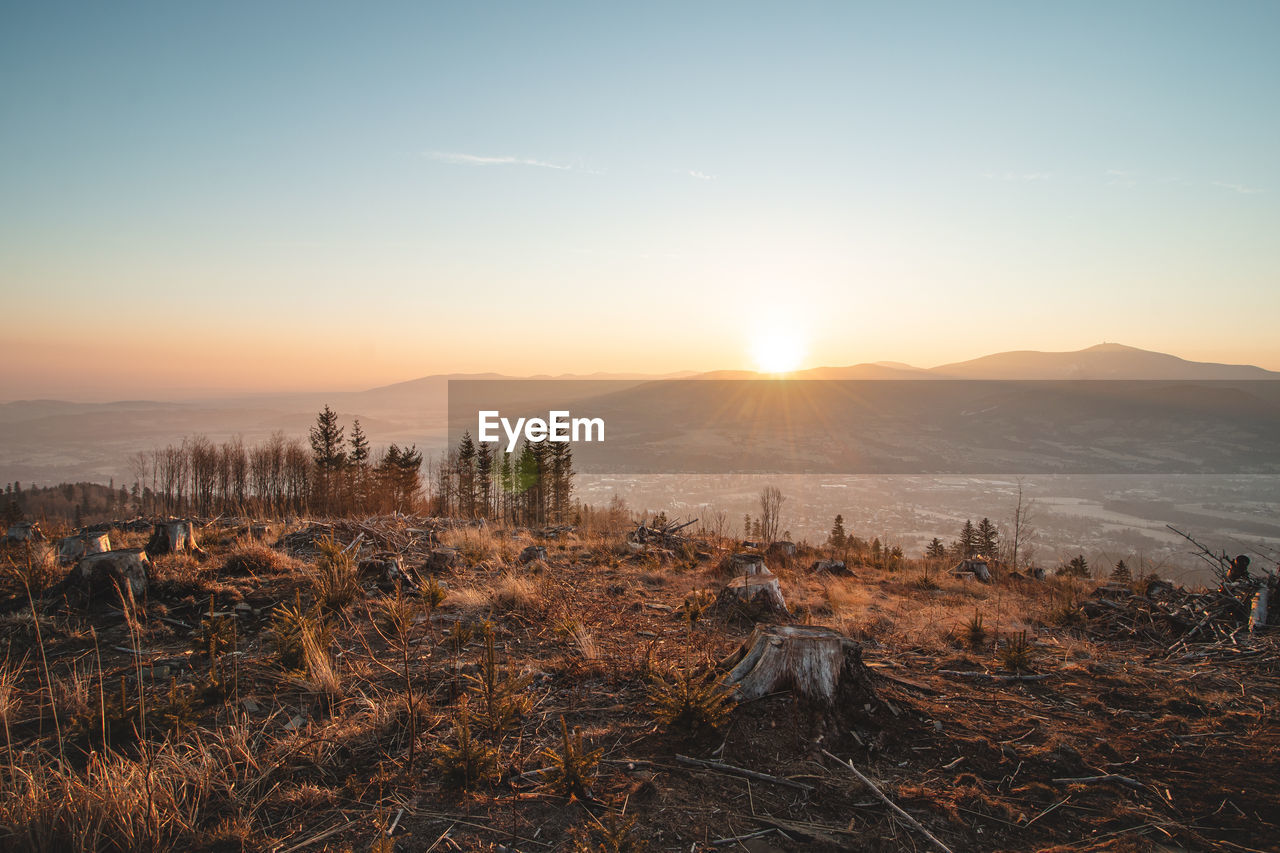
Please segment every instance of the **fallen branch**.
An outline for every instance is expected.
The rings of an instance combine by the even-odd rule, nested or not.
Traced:
[[[730,844],[739,843],[743,841],[761,837],[777,831],[773,828],[767,829],[743,835],[714,839],[708,842],[711,846],[722,846]]]
[[[1001,683],[1024,682],[1038,682],[1049,678],[1051,674],[1025,675],[1006,675],[994,674],[978,671],[968,671],[938,670],[939,674],[958,677],[972,678],[978,680],[989,681]]]
[[[816,789],[812,786],[789,779],[742,768],[716,761],[693,758],[688,756],[677,754],[675,757],[677,761],[682,764],[716,770],[730,774],[789,787],[806,792],[812,792]]]
[[[1053,782],[1059,784],[1081,784],[1103,782],[1113,782],[1137,789],[1145,789],[1146,785],[1133,778],[1117,774],[1104,774],[1094,776],[1062,778],[1054,778]]]
[[[918,821],[895,803],[868,777],[859,771],[851,762],[839,758],[824,748],[822,753],[832,759],[856,776],[863,784],[895,813],[919,832],[940,850],[944,853],[954,853],[949,848]]]

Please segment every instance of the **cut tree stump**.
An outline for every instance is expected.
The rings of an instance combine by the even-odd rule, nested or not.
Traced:
[[[1269,586],[1265,581],[1255,594],[1250,617],[1250,632],[1256,632],[1265,627],[1268,621],[1269,601]]]
[[[447,572],[461,564],[461,555],[458,550],[451,548],[436,548],[430,551],[423,563],[422,570],[429,575],[443,572]]]
[[[38,522],[17,522],[8,527],[6,537],[8,542],[34,542],[43,541],[45,537],[39,526]]]
[[[756,573],[740,575],[732,578],[719,594],[714,606],[714,610],[749,616],[753,621],[767,614],[789,616],[779,581],[769,570],[765,569]]]
[[[756,553],[743,552],[730,555],[721,565],[722,569],[733,575],[751,575],[769,571],[765,563],[763,555]]]
[[[391,591],[398,585],[404,585],[415,589],[417,585],[411,573],[407,572],[400,557],[393,553],[381,552],[359,561],[358,570],[361,576],[374,578],[381,590]]]
[[[520,563],[525,564],[538,560],[546,562],[547,556],[547,552],[545,547],[540,545],[531,545],[524,548],[520,553],[518,559]]]
[[[110,551],[110,544],[108,534],[104,532],[93,532],[60,538],[58,545],[58,560],[60,565],[73,565],[86,555],[102,553]]]
[[[152,535],[145,548],[148,555],[153,557],[158,555],[183,552],[203,553],[195,540],[193,523],[188,520],[171,519],[166,521],[161,521],[154,524]]]
[[[866,672],[862,662],[859,644],[834,629],[820,626],[774,625],[757,627],[737,651],[720,664],[727,671],[722,683],[735,689],[736,699],[747,701],[784,690],[791,690],[809,701],[826,706],[833,705],[839,692],[853,689],[868,690]]]
[[[783,540],[771,542],[766,551],[766,556],[777,559],[787,559],[795,557],[797,553],[797,548],[794,542]]]
[[[813,562],[809,567],[809,571],[813,573],[824,573],[836,575],[848,575],[852,574],[843,560],[829,559],[824,559]]]
[[[81,559],[72,573],[73,583],[82,587],[92,596],[106,594],[116,595],[117,586],[122,593],[127,587],[135,598],[140,598],[147,590],[150,562],[146,549],[121,549],[86,556]]]

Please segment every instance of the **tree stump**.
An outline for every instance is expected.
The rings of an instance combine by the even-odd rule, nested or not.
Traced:
[[[383,552],[375,554],[360,561],[358,568],[360,575],[373,577],[382,591],[393,591],[397,585],[404,585],[415,589],[417,585],[412,575],[405,571],[401,558],[397,554]]]
[[[721,570],[728,574],[735,575],[751,575],[763,572],[768,573],[768,568],[764,561],[763,555],[751,552],[742,552],[729,555],[720,564]]]
[[[1268,621],[1270,589],[1268,583],[1264,581],[1256,593],[1253,599],[1250,618],[1250,632],[1256,632],[1266,627]]]
[[[766,614],[789,616],[778,578],[766,569],[754,573],[737,576],[730,580],[718,595],[714,608],[718,611],[743,615],[755,620]]]
[[[815,573],[823,573],[835,575],[848,575],[852,574],[848,569],[844,560],[826,559],[813,562],[809,567],[809,571]]]
[[[104,532],[93,532],[60,538],[58,545],[58,563],[64,566],[76,564],[85,555],[103,553],[109,551],[110,546],[108,534]]]
[[[8,542],[34,542],[43,541],[45,537],[39,526],[38,522],[18,522],[8,527],[6,538]]]
[[[461,564],[461,555],[457,549],[449,548],[434,548],[427,556],[422,567],[423,571],[429,575],[446,572]]]
[[[84,556],[72,572],[72,579],[87,590],[90,595],[114,594],[117,587],[122,592],[127,588],[135,598],[140,598],[147,590],[150,561],[145,549],[122,549]]]
[[[545,547],[541,545],[531,545],[524,548],[520,553],[518,559],[520,563],[525,564],[532,562],[536,560],[546,561],[547,557],[547,552]]]
[[[786,560],[797,556],[797,548],[794,542],[783,540],[771,542],[766,551],[766,556],[777,559]]]
[[[962,560],[950,570],[951,574],[959,576],[970,575],[984,583],[988,583],[992,580],[988,564],[984,559],[967,558]]]
[[[722,683],[735,689],[735,695],[741,701],[748,701],[783,690],[791,690],[807,700],[823,706],[832,706],[842,691],[868,690],[865,668],[862,663],[859,644],[831,628],[799,625],[758,626],[737,651],[720,664],[727,671]]]
[[[166,521],[161,521],[154,524],[152,535],[145,548],[148,555],[153,557],[164,554],[183,552],[203,553],[195,540],[193,523],[188,520],[171,519]]]

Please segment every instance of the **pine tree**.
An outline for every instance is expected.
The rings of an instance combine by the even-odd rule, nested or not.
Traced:
[[[1063,567],[1058,570],[1058,574],[1076,577],[1085,578],[1090,577],[1090,569],[1087,560],[1082,555],[1078,555],[1070,560],[1067,566]]]
[[[847,545],[847,537],[844,526],[843,518],[841,514],[836,514],[834,521],[833,526],[829,535],[828,544],[831,548],[842,549]]]
[[[459,497],[459,511],[465,517],[471,518],[475,516],[476,503],[475,476],[476,447],[468,431],[464,431],[458,446],[457,462]]]
[[[414,502],[421,487],[421,475],[422,453],[416,450],[416,444],[404,449],[393,443],[388,448],[375,469],[392,509],[400,511],[412,511]]]
[[[978,536],[975,528],[971,521],[967,519],[962,528],[959,539],[961,554],[963,558],[967,559],[973,556],[976,552],[978,545]]]
[[[491,517],[493,512],[493,486],[494,462],[493,451],[490,443],[482,442],[478,447],[476,459],[476,490],[479,507],[478,516],[485,518]]]
[[[349,442],[350,446],[349,459],[349,478],[350,504],[357,513],[362,512],[368,498],[368,480],[370,449],[369,443],[358,419],[354,419]]]
[[[1119,559],[1115,565],[1110,576],[1110,580],[1120,583],[1129,583],[1133,580],[1131,571],[1123,559]]]
[[[946,547],[939,538],[934,537],[928,545],[926,549],[925,556],[931,559],[943,559],[946,555]]]
[[[998,554],[999,538],[997,529],[989,519],[984,517],[980,522],[976,530],[976,546],[978,553],[992,560]]]
[[[571,506],[572,482],[573,477],[571,448],[569,442],[556,442],[550,444],[547,456],[548,471],[547,476],[549,496],[549,509],[556,523],[564,523],[569,513]]]
[[[343,448],[344,440],[344,429],[338,424],[337,415],[327,404],[318,415],[316,424],[309,432],[309,436],[316,473],[316,489],[321,508],[324,512],[332,512],[335,504],[334,499],[338,476],[346,465],[347,455]]]
[[[500,514],[503,519],[515,522],[511,515],[512,509],[512,499],[515,488],[514,471],[512,461],[512,455],[504,450],[499,467],[499,481],[501,508]]]
[[[368,460],[370,455],[368,439],[363,431],[358,419],[354,419],[350,439],[350,452],[349,457],[352,464],[356,466],[364,465]]]

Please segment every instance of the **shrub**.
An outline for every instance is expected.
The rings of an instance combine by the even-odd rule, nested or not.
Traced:
[[[687,595],[683,603],[683,614],[687,623],[691,626],[696,623],[714,602],[716,597],[710,590],[697,590]]]
[[[312,579],[312,584],[317,600],[325,610],[340,611],[358,597],[363,596],[363,590],[359,584],[358,569],[347,550],[331,536],[316,542],[320,553]]]
[[[637,838],[633,832],[637,822],[635,818],[608,811],[600,821],[584,829],[575,827],[572,839],[572,853],[644,853],[648,848],[648,842]]]
[[[982,615],[976,611],[974,615],[969,619],[965,626],[965,635],[970,648],[976,651],[981,649],[985,644],[987,638],[987,634]]]
[[[327,625],[317,609],[303,610],[299,600],[295,599],[294,605],[280,605],[272,612],[272,626],[278,663],[287,671],[306,672],[307,662],[307,646],[328,648],[331,640]],[[304,636],[310,638],[304,643]]]
[[[1007,670],[1015,672],[1021,672],[1029,670],[1032,666],[1034,661],[1034,649],[1028,640],[1026,631],[1022,631],[1014,638],[1007,641],[1000,649],[999,658],[1003,667]]]
[[[933,576],[930,570],[926,569],[923,573],[916,577],[912,582],[912,586],[916,589],[923,591],[931,591],[941,589],[940,585]]]
[[[726,722],[732,709],[732,689],[721,684],[717,674],[712,668],[704,672],[682,672],[677,669],[665,674],[655,671],[651,676],[649,696],[653,703],[653,716],[658,723],[669,730],[679,730],[695,734],[707,730],[717,729]]]
[[[467,698],[463,697],[453,717],[452,741],[442,741],[436,748],[432,763],[441,776],[441,785],[446,788],[467,791],[474,789],[478,784],[490,782],[497,778],[499,753],[495,747],[477,740],[473,735],[469,716]]]
[[[212,661],[222,654],[235,649],[236,641],[236,629],[234,617],[224,614],[216,614],[214,596],[210,594],[208,615],[202,618],[200,628],[192,639],[192,650],[197,654],[207,654]]]
[[[469,691],[476,699],[479,706],[477,720],[490,737],[499,737],[518,719],[529,711],[532,706],[532,697],[526,692],[532,677],[528,675],[514,676],[510,673],[500,674],[496,658],[496,653],[492,629],[487,627],[484,631],[485,650],[479,673],[465,676]]]
[[[586,747],[581,732],[575,730],[571,736],[566,719],[561,715],[562,739],[560,750],[546,749],[542,752],[549,762],[549,771],[545,786],[562,796],[575,796],[581,800],[591,800],[591,785],[594,781],[599,760],[603,753],[601,749],[590,750]]]

